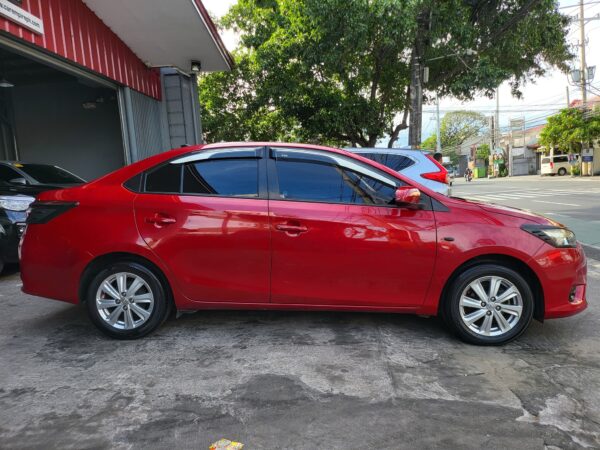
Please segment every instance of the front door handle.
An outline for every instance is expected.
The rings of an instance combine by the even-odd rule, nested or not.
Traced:
[[[308,231],[307,227],[302,225],[288,224],[278,224],[274,227],[279,231],[280,231],[284,232],[288,234],[298,234],[303,233]]]
[[[160,213],[155,213],[154,215],[145,219],[146,222],[152,224],[159,226],[163,226],[172,224],[176,223],[176,219],[166,214]]]

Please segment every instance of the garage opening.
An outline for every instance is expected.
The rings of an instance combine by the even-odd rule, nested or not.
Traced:
[[[0,46],[0,158],[6,160],[57,165],[87,180],[91,180],[123,166],[125,162],[123,140],[117,90],[105,86],[83,76],[76,76],[39,61]]]

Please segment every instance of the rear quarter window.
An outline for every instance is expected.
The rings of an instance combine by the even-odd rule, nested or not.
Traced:
[[[399,172],[415,164],[413,160],[407,157],[402,155],[390,154],[368,153],[358,153],[359,155],[372,160],[381,164],[395,171]]]
[[[549,158],[543,158],[541,162],[543,164],[549,164],[551,161],[551,159]]]
[[[568,156],[557,156],[555,157],[554,158],[554,162],[559,163],[569,162],[568,161]]]

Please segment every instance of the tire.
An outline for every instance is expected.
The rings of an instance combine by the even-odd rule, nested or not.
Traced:
[[[526,280],[513,269],[497,264],[482,264],[465,270],[453,281],[444,300],[442,311],[443,317],[446,323],[459,338],[466,342],[477,345],[502,345],[520,336],[528,327],[533,317],[534,301],[532,291]],[[495,295],[489,295],[494,286],[497,286]],[[503,296],[507,296],[506,300],[501,300]],[[484,290],[478,289],[478,285]],[[488,297],[482,300],[482,296]]]
[[[89,316],[93,324],[103,333],[113,338],[126,340],[144,337],[159,327],[166,319],[170,313],[171,305],[166,288],[152,271],[142,264],[135,262],[117,262],[111,264],[98,272],[88,287],[85,301]]]
[[[558,171],[558,175],[561,176],[563,176],[567,174],[567,170],[564,168],[560,168]]]

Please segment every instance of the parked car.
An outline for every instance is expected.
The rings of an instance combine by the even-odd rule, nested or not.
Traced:
[[[4,161],[0,161],[0,273],[6,264],[18,263],[18,243],[25,226],[28,207],[35,199],[36,195],[45,191],[84,183],[82,179],[56,166]]]
[[[433,158],[432,154],[424,151],[405,148],[347,148],[346,150],[370,159],[384,165],[397,172],[400,172],[419,183],[424,185],[433,190],[447,196],[451,195],[450,178],[445,167]]]
[[[85,305],[93,323],[107,335],[122,339],[139,338],[156,329],[173,310],[250,309],[370,311],[441,315],[459,337],[474,344],[502,344],[522,334],[533,317],[541,320],[574,315],[586,307],[586,258],[572,231],[551,220],[517,209],[449,198],[384,165],[350,152],[319,146],[273,143],[236,143],[180,148],[140,161],[83,186],[42,193],[32,205],[21,247],[21,273],[24,293]]]
[[[571,167],[568,155],[558,155],[552,156],[543,157],[541,161],[541,175],[556,175],[563,176],[569,173]],[[577,154],[577,161],[579,157]]]

